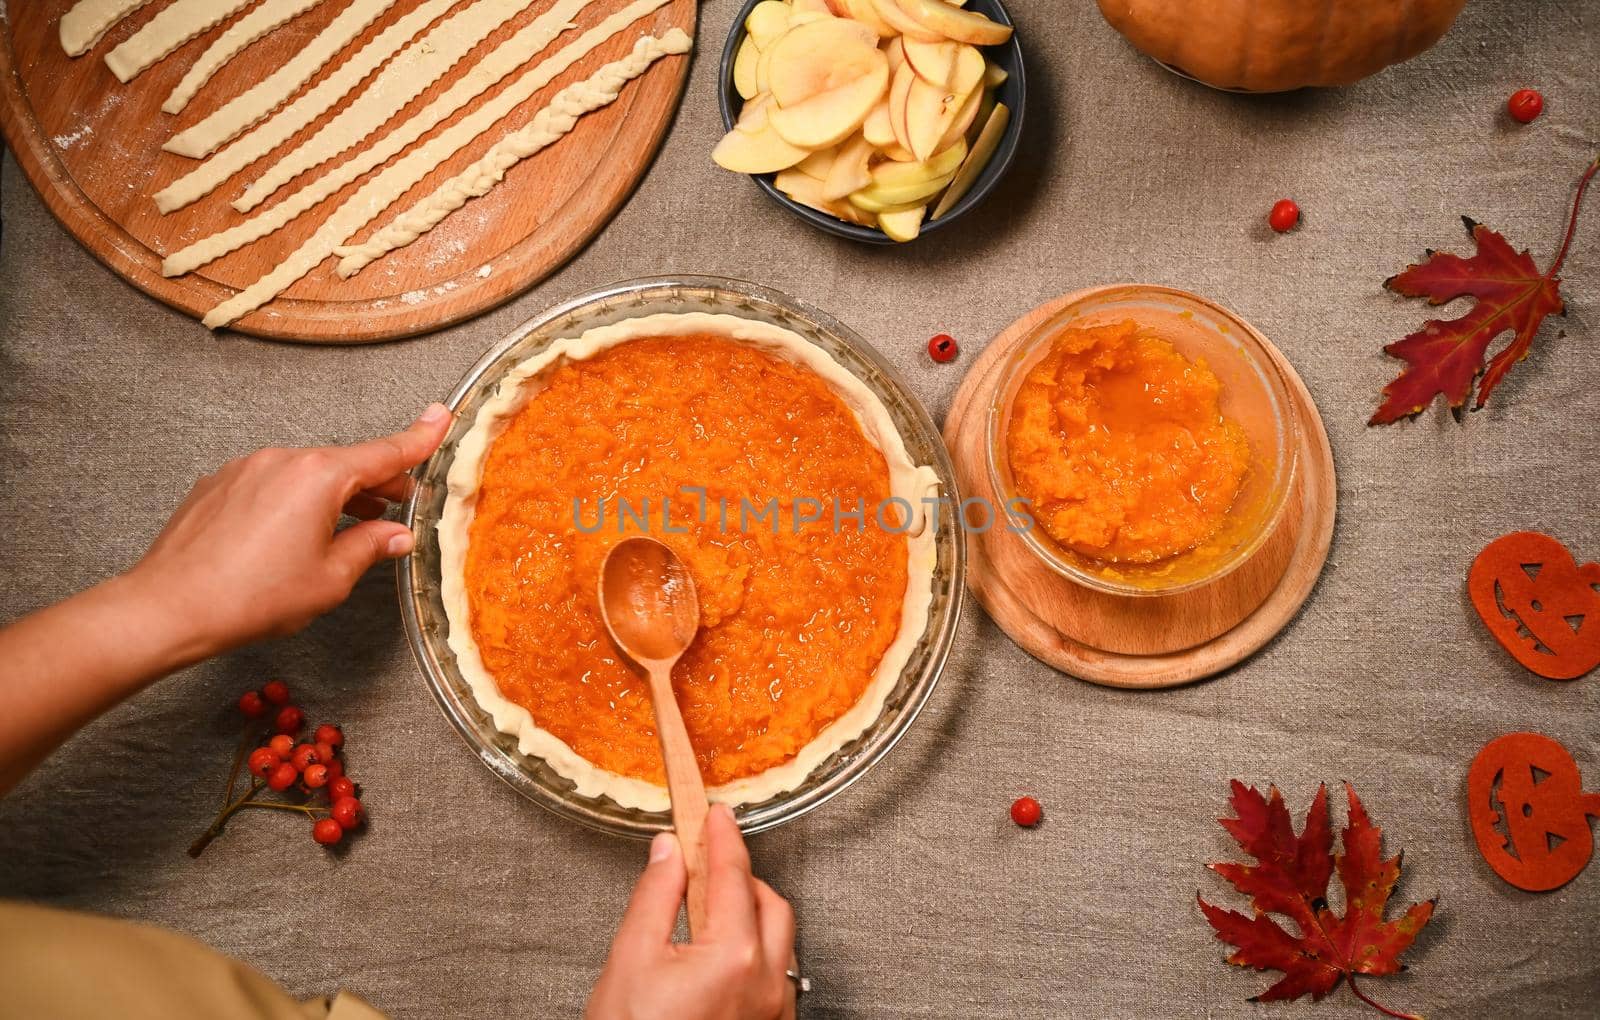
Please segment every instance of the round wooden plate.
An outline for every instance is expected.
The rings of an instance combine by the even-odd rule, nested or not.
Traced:
[[[23,169],[52,212],[85,247],[135,287],[197,318],[279,263],[368,178],[353,183],[282,230],[186,276],[167,280],[159,271],[163,254],[245,219],[229,205],[253,174],[315,133],[343,103],[201,201],[163,217],[150,196],[197,164],[160,148],[166,138],[203,118],[287,60],[342,10],[345,3],[327,0],[245,49],[214,77],[179,116],[159,109],[188,67],[225,26],[196,38],[124,86],[106,67],[103,56],[166,5],[155,1],[124,21],[81,58],[69,58],[59,43],[58,22],[73,0],[0,0],[7,5],[0,26],[0,128]],[[687,79],[688,58],[669,56],[625,88],[617,102],[582,119],[571,135],[514,168],[500,186],[452,215],[417,243],[387,256],[348,281],[338,279],[332,258],[273,302],[229,327],[264,338],[326,343],[368,342],[410,336],[461,321],[509,300],[564,264],[605,225],[640,180],[665,135]],[[526,124],[558,89],[627,54],[639,34],[679,27],[694,33],[695,0],[675,1],[616,36],[434,172],[366,229],[372,232],[484,154],[501,136]],[[488,38],[398,115],[409,118],[470,70],[482,56],[550,5],[540,1]],[[307,87],[412,8],[399,2],[338,55]],[[583,11],[578,22],[585,29],[622,5],[608,0]],[[427,136],[449,127],[500,90],[491,89]],[[279,193],[294,190],[322,171],[311,171]]]
[[[1319,412],[1299,376],[1275,347],[1246,323],[1209,301],[1168,288],[1146,287],[1143,293],[1186,297],[1240,323],[1276,358],[1289,380],[1300,414],[1302,444],[1296,489],[1273,536],[1245,564],[1213,584],[1174,596],[1133,598],[1108,595],[1073,584],[1043,564],[1005,527],[994,528],[969,540],[968,587],[1002,629],[1031,655],[1069,674],[1098,684],[1129,688],[1164,688],[1220,673],[1258,650],[1291,620],[1313,588],[1329,551],[1336,512],[1337,486],[1331,449]],[[987,418],[1004,364],[1036,327],[1070,304],[1124,287],[1099,287],[1056,298],[1017,320],[990,343],[969,371],[953,401],[944,429],[962,493],[998,504],[989,477],[986,449]]]

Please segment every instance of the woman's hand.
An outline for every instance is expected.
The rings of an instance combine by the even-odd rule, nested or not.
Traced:
[[[707,818],[708,874],[706,930],[686,945],[671,942],[687,882],[685,863],[676,837],[669,833],[658,835],[651,846],[649,862],[636,887],[605,966],[587,1007],[587,1020],[793,1020],[797,993],[785,971],[794,968],[795,917],[787,902],[751,872],[749,855],[730,809],[715,804]]]
[[[0,796],[71,734],[105,710],[163,675],[251,640],[294,632],[345,599],[361,575],[378,561],[410,553],[415,540],[402,524],[376,519],[407,493],[407,471],[434,452],[449,427],[449,411],[436,403],[405,432],[349,447],[263,451],[233,462],[198,482],[146,555],[130,572],[0,629]],[[341,511],[364,521],[336,534]]]
[[[415,539],[401,523],[380,520],[391,502],[406,498],[410,469],[434,453],[451,421],[447,408],[434,403],[408,430],[352,446],[302,449],[266,449],[229,463],[196,485],[128,579],[168,606],[193,628],[202,653],[208,655],[258,639],[291,634],[344,601],[361,575],[377,562],[410,553]],[[335,533],[342,512],[363,519],[361,523]]]

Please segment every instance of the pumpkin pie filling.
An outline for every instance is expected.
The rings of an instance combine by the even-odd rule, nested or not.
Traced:
[[[907,536],[877,524],[873,510],[891,497],[891,471],[850,407],[816,372],[755,346],[708,332],[636,337],[579,360],[560,360],[539,375],[539,386],[486,448],[467,538],[463,574],[470,631],[481,661],[502,696],[591,764],[606,772],[659,785],[664,779],[647,685],[618,655],[599,618],[595,583],[605,553],[625,535],[645,530],[673,547],[689,566],[702,602],[702,629],[673,672],[674,687],[708,787],[718,787],[785,764],[862,700],[900,629],[908,587]],[[862,521],[834,514],[865,507]]]
[[[1066,549],[1105,563],[1152,564],[1198,547],[1221,530],[1249,469],[1250,445],[1240,425],[1220,413],[1221,383],[1203,360],[1190,361],[1167,341],[1144,332],[1132,321],[1102,326],[1068,328],[1055,338],[1048,353],[1029,369],[1016,393],[1005,442],[1015,488],[1044,532]]]

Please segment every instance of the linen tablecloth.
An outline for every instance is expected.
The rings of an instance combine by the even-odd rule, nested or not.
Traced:
[[[816,233],[707,158],[718,135],[714,69],[734,5],[705,6],[691,85],[663,152],[639,191],[592,246],[533,292],[469,324],[411,341],[349,350],[278,345],[206,331],[120,282],[55,223],[6,157],[0,270],[0,621],[66,596],[135,561],[196,476],[258,446],[350,441],[403,425],[520,320],[589,287],[667,271],[724,274],[768,284],[833,311],[876,344],[940,418],[965,368],[1001,327],[1052,295],[1094,284],[1138,280],[1192,289],[1237,310],[1286,352],[1318,401],[1339,465],[1339,521],[1326,572],[1300,616],[1255,658],[1211,681],[1157,694],[1102,689],[1059,674],[1020,653],[971,601],[943,682],[906,740],[860,784],[809,817],[752,840],[757,869],[797,905],[803,966],[816,982],[803,1014],[816,1017],[1368,1017],[1344,988],[1323,1004],[1247,1004],[1274,979],[1226,965],[1194,896],[1243,905],[1203,864],[1236,854],[1220,826],[1231,776],[1283,788],[1298,821],[1319,782],[1352,781],[1406,867],[1395,905],[1438,895],[1439,909],[1396,978],[1366,981],[1370,994],[1431,1017],[1595,1015],[1600,866],[1553,894],[1522,894],[1495,877],[1473,847],[1463,804],[1467,764],[1490,737],[1529,728],[1563,740],[1600,790],[1600,675],[1564,684],[1533,678],[1497,648],[1469,608],[1463,580],[1472,557],[1492,537],[1522,527],[1555,533],[1583,558],[1600,557],[1599,370],[1600,202],[1588,209],[1564,274],[1569,316],[1551,322],[1487,409],[1458,424],[1436,408],[1407,426],[1367,428],[1379,389],[1399,368],[1380,348],[1420,325],[1428,310],[1380,286],[1429,247],[1469,252],[1461,214],[1489,223],[1545,265],[1558,245],[1576,178],[1600,145],[1600,5],[1588,0],[1475,0],[1435,50],[1354,87],[1259,98],[1217,93],[1176,77],[1132,51],[1087,2],[1013,4],[1031,78],[1024,149],[1007,184],[970,222],[900,249],[863,248]],[[406,650],[391,570],[375,570],[347,604],[296,637],[247,649],[173,677],[92,725],[0,804],[0,894],[165,924],[239,956],[305,996],[346,986],[399,1018],[574,1016],[584,1001],[645,850],[562,822],[520,799],[477,763],[437,710]],[[236,735],[233,699],[271,676],[287,678],[313,717],[342,720],[373,821],[344,855],[327,855],[290,816],[243,816],[197,861],[183,851],[211,819]],[[1529,84],[1547,93],[1545,116],[1525,128],[1504,117],[1505,96]],[[1046,823],[1027,832],[1009,823],[1006,806],[1024,791],[1043,801]],[[1272,236],[1264,215],[1284,195],[1305,209],[1299,231]],[[962,358],[936,367],[923,350],[935,331],[959,338]]]

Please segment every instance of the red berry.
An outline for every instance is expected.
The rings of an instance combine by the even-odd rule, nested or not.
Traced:
[[[304,712],[299,708],[291,704],[280,709],[275,720],[275,728],[279,734],[292,734],[300,730],[304,724]]]
[[[344,776],[344,769],[343,764],[338,758],[334,758],[324,763],[327,769],[330,782]]]
[[[333,800],[331,807],[331,817],[343,828],[354,828],[359,824],[362,813],[362,806],[359,800],[353,797],[344,797]]]
[[[1024,827],[1032,827],[1038,824],[1042,817],[1042,807],[1036,799],[1030,796],[1023,796],[1015,801],[1010,809],[1011,817],[1015,824]]]
[[[320,764],[311,764],[304,771],[302,777],[304,784],[311,789],[317,789],[326,785],[329,779],[327,766]]]
[[[286,734],[278,734],[271,738],[267,746],[277,753],[280,759],[287,759],[292,755],[295,745],[293,738]]]
[[[312,765],[320,763],[316,748],[312,745],[303,743],[297,746],[289,759],[298,772],[303,772]]]
[[[238,707],[241,713],[249,718],[261,718],[266,714],[267,705],[259,691],[247,691],[239,698]]]
[[[317,820],[314,824],[312,832],[313,839],[318,843],[327,846],[335,845],[343,838],[344,830],[340,823],[332,818],[323,818]]]
[[[335,748],[342,746],[344,739],[339,727],[329,724],[320,724],[314,732],[314,739],[318,744],[325,743]]]
[[[282,761],[281,756],[270,747],[258,747],[250,754],[248,760],[249,771],[254,775],[261,778],[266,778]]]
[[[1512,94],[1507,101],[1507,109],[1510,116],[1521,124],[1529,123],[1539,117],[1543,110],[1544,100],[1542,94],[1536,89],[1520,89]]]
[[[319,739],[314,744],[318,755],[319,761],[326,763],[334,760],[336,756],[336,748],[332,745]]]
[[[290,762],[281,762],[267,775],[267,786],[276,791],[283,791],[292,786],[298,777],[298,772]]]
[[[1294,201],[1287,199],[1282,199],[1274,204],[1269,214],[1268,221],[1271,228],[1278,233],[1284,233],[1294,228],[1300,220],[1300,209]]]
[[[266,701],[274,705],[281,706],[288,704],[290,697],[289,687],[281,680],[268,681],[263,687],[262,693]]]
[[[335,803],[344,799],[353,799],[355,795],[355,787],[353,783],[348,777],[341,775],[332,778],[329,783],[328,790],[330,801]]]
[[[928,342],[928,351],[931,358],[937,363],[946,363],[955,359],[959,353],[959,348],[954,338],[946,334],[939,334],[932,337]]]

